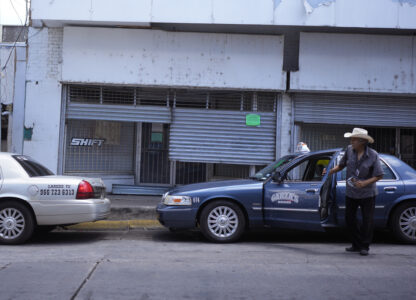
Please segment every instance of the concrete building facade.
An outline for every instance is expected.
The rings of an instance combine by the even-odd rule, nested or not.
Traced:
[[[32,25],[29,32],[24,125],[28,132],[23,143],[23,153],[33,156],[57,173],[102,176],[110,189],[115,184],[165,186],[222,178],[245,177],[281,156],[293,151],[300,140],[306,142],[312,150],[344,146],[343,133],[358,125],[367,128],[377,141],[375,147],[378,151],[394,153],[415,167],[416,127],[416,2],[409,0],[374,0],[370,1],[346,0],[315,0],[295,1],[283,0],[195,1],[188,0],[118,1],[117,5],[109,1],[91,2],[62,0],[50,2],[32,0]]]

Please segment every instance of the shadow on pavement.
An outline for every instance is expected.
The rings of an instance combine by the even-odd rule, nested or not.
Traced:
[[[246,243],[328,243],[341,244],[349,243],[350,241],[346,232],[341,230],[332,230],[329,232],[312,232],[288,230],[262,229],[263,230],[247,231],[239,242]],[[184,242],[188,243],[199,242],[208,242],[199,231],[195,230],[189,231],[182,231],[174,232],[158,230],[153,233],[153,241],[174,242]],[[391,233],[387,231],[376,231],[374,234],[373,244],[393,244],[397,243]]]
[[[146,228],[138,228],[138,229],[118,231],[95,231],[57,230],[48,233],[38,234],[26,243],[33,245],[40,244],[45,245],[93,243],[104,240],[150,240],[155,242],[206,243],[211,243],[204,238],[199,230],[188,230],[172,232],[164,228],[156,228],[152,229]],[[341,230],[332,230],[328,232],[314,232],[287,230],[265,229],[253,230],[245,233],[239,242],[242,243],[283,243],[288,244],[292,243],[301,244],[315,243],[336,244],[344,244],[349,243],[349,238],[345,231]],[[386,231],[377,230],[374,235],[373,244],[396,244],[396,241],[390,232]]]
[[[25,243],[32,246],[37,244],[42,245],[52,244],[50,245],[74,244],[78,244],[93,243],[102,240],[107,236],[107,232],[97,232],[65,231],[61,231],[57,230],[52,232],[35,234],[30,240]],[[119,233],[122,234],[122,232]]]

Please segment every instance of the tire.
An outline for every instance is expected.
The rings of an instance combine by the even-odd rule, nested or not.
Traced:
[[[416,244],[416,201],[410,201],[412,202],[407,202],[400,205],[395,209],[392,215],[391,224],[391,228],[395,238],[401,242],[412,244]]]
[[[229,201],[219,200],[208,204],[201,213],[199,221],[201,230],[204,236],[210,241],[220,243],[229,243],[237,241],[245,231],[246,223],[246,219],[243,212],[239,206]]]
[[[8,244],[10,245],[23,243],[31,237],[33,233],[35,225],[34,218],[30,210],[23,204],[18,202],[10,201],[0,202],[0,244]]]

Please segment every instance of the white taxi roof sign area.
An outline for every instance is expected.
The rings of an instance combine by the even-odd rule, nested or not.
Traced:
[[[303,152],[301,153],[310,152],[310,150],[307,145],[307,144],[303,142],[299,142],[297,145],[296,150],[298,152]]]

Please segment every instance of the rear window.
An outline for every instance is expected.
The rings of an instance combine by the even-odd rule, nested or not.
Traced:
[[[45,176],[54,175],[50,170],[40,164],[29,157],[21,155],[14,155],[13,158],[20,164],[30,177],[34,177]]]

